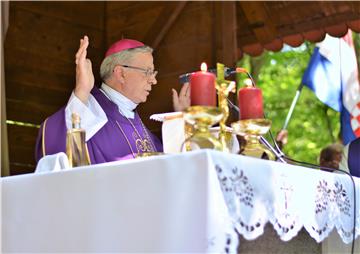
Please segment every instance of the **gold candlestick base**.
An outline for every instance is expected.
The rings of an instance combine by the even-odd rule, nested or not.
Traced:
[[[191,136],[185,140],[184,144],[187,150],[208,149],[213,149],[221,151],[223,147],[220,141],[213,136],[210,132],[209,128],[213,125],[217,123],[222,119],[223,115],[220,109],[216,107],[206,106],[191,106],[184,111],[184,120],[188,123],[193,126],[193,132]]]
[[[231,127],[225,126],[226,127],[222,129],[220,126],[216,126],[218,127],[214,127],[210,128],[210,133],[220,141],[222,145],[222,151],[231,153],[233,150],[234,149],[233,132]]]
[[[271,121],[267,119],[249,119],[245,120],[241,120],[231,124],[233,130],[237,135],[244,136],[246,141],[245,147],[241,149],[240,154],[246,155],[259,158],[263,158],[264,152],[268,156],[269,160],[275,160],[274,154],[262,144],[260,142],[260,137],[268,132],[271,126]]]

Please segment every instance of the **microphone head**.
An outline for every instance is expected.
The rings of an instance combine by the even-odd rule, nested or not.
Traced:
[[[180,84],[184,84],[190,81],[190,77],[192,73],[186,73],[179,76],[179,82]]]
[[[182,84],[189,82],[190,82],[190,76],[195,72],[190,72],[192,73],[186,73],[179,76],[179,83]],[[231,68],[225,67],[224,70],[224,76],[227,77],[237,72],[235,68]],[[210,69],[208,69],[208,72],[212,73],[216,75],[217,75],[217,70],[214,68]]]

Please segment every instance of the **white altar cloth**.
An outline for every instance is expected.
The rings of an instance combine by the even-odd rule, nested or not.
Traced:
[[[2,178],[2,251],[7,252],[201,252],[235,252],[238,243],[235,229],[247,239],[254,239],[263,233],[264,226],[268,221],[272,224],[282,240],[286,241],[292,239],[303,226],[315,240],[321,242],[335,227],[345,244],[352,240],[353,218],[353,191],[351,182],[347,175],[324,172],[307,168],[207,150],[173,155],[167,155],[108,163],[51,173],[22,175]],[[360,202],[358,197],[356,213],[356,238],[360,233]],[[354,178],[356,186],[356,196],[360,197],[360,178]]]

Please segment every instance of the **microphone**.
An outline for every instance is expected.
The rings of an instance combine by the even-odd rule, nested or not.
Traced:
[[[189,72],[191,73],[186,73],[179,76],[179,83],[182,84],[186,83],[190,81],[190,76],[195,72]],[[236,73],[236,69],[234,68],[225,67],[224,70],[224,77],[227,77],[235,73]],[[217,75],[217,70],[214,68],[210,69],[207,71],[214,74]]]

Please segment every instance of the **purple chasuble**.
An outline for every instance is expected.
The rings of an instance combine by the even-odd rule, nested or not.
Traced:
[[[350,174],[357,177],[360,177],[360,138],[357,138],[357,139],[351,142],[349,146],[348,155],[348,167],[350,171]]]
[[[128,119],[119,113],[118,106],[106,97],[98,88],[94,87],[91,92],[105,113],[108,119],[107,123],[89,140],[86,142],[90,158],[92,164],[100,163],[118,160],[127,155],[146,152],[146,148],[150,148],[154,152],[163,152],[161,141],[147,129],[142,122],[137,112],[135,112],[135,119]],[[67,131],[65,119],[65,106],[51,116],[41,125],[36,144],[35,156],[37,161],[45,155],[54,154],[60,152],[66,152],[66,135]]]

